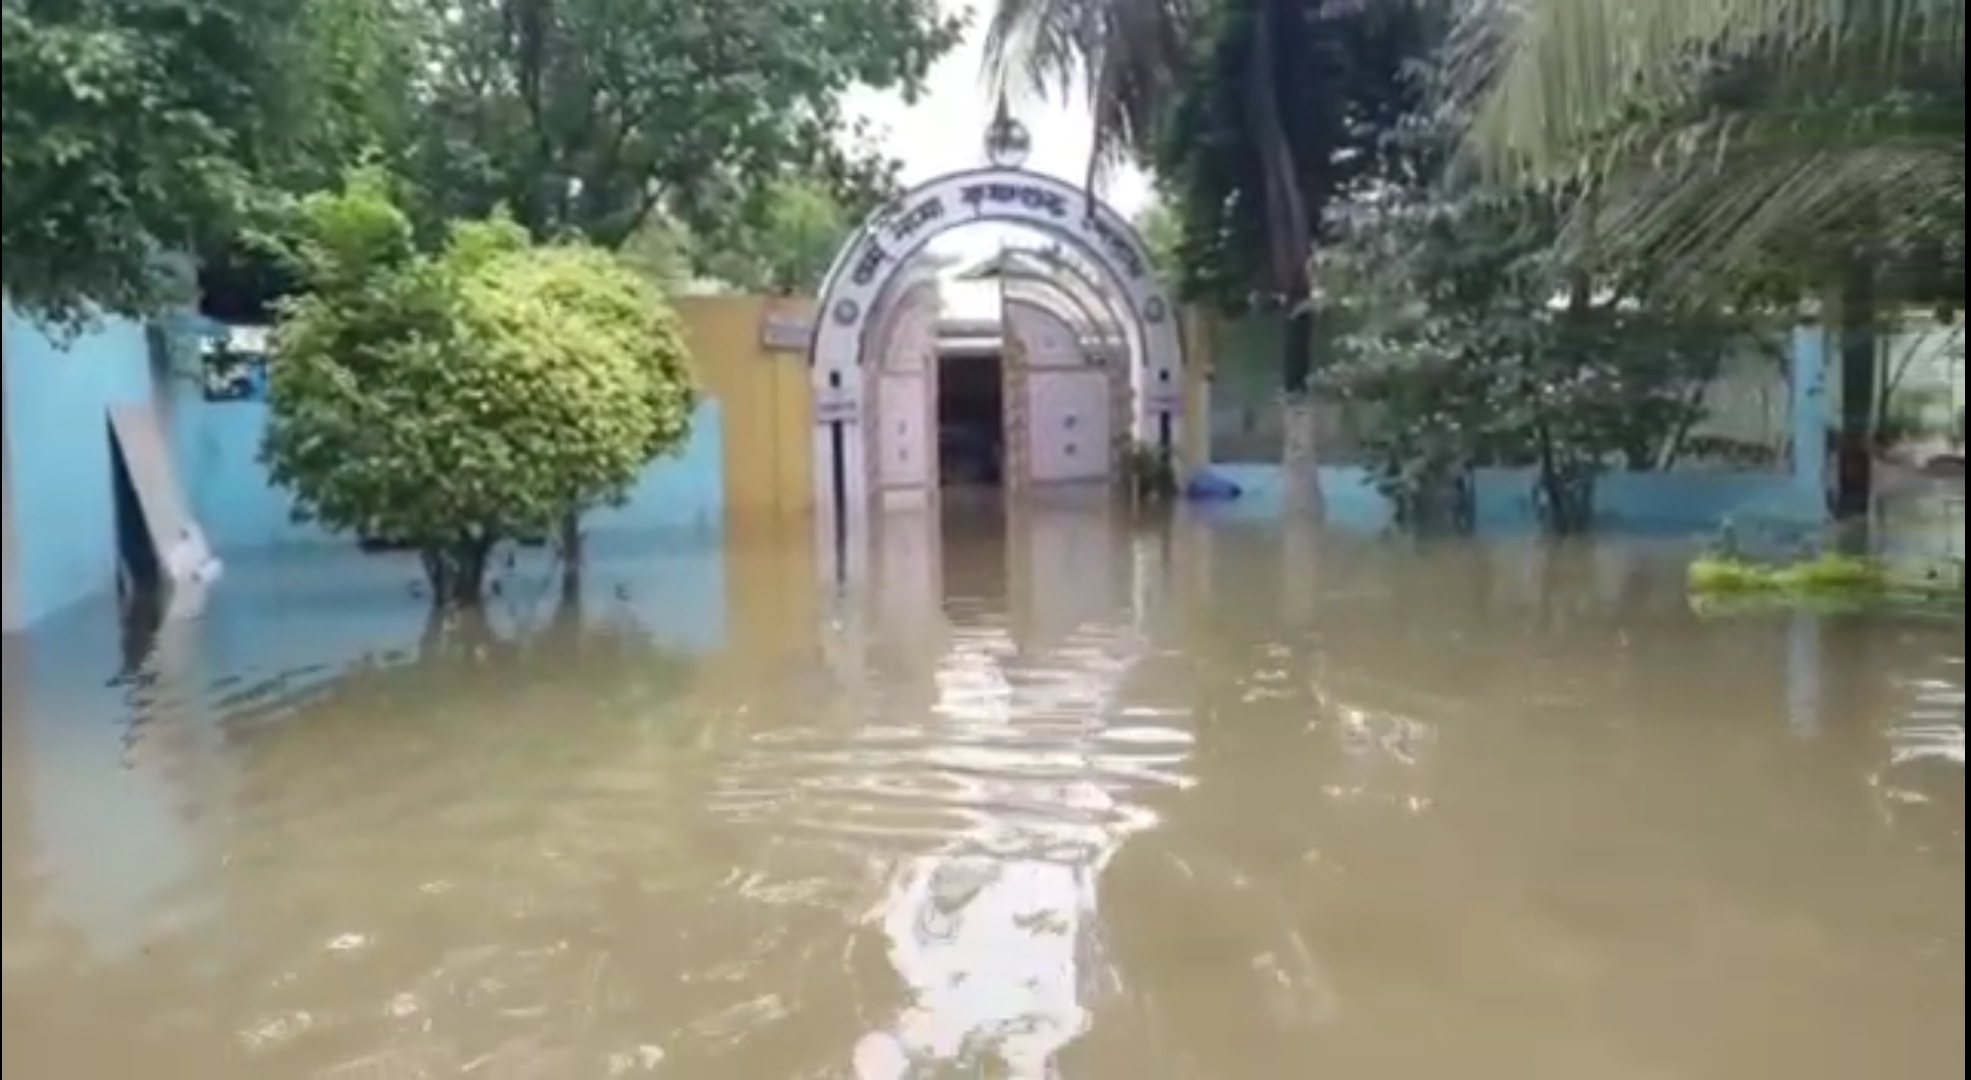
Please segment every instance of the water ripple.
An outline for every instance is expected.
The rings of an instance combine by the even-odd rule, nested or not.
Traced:
[[[1021,653],[1002,628],[974,624],[953,629],[951,646],[919,680],[929,691],[916,722],[889,720],[841,729],[811,724],[753,738],[715,784],[712,810],[732,822],[769,828],[783,843],[846,847],[887,868],[865,919],[885,939],[891,967],[906,999],[856,1047],[855,1067],[861,1080],[899,1079],[927,1060],[984,1068],[989,1061],[1017,1076],[1037,1076],[1087,1027],[1090,998],[1117,979],[1102,942],[1097,898],[1100,873],[1129,835],[1154,827],[1159,817],[1146,799],[1154,790],[1186,788],[1193,736],[1182,710],[1128,702],[1123,683],[1146,653],[1138,636],[1127,627],[1084,625],[1050,650]],[[907,691],[891,685],[892,706]]]

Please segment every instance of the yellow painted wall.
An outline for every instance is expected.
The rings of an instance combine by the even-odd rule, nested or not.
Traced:
[[[813,301],[752,296],[684,298],[676,303],[701,385],[720,402],[724,437],[725,497],[728,526],[744,530],[771,523],[774,528],[786,527],[779,519],[807,514],[812,505],[811,392],[805,351],[769,351],[762,345],[762,326],[769,313],[810,318]]]
[[[811,432],[812,400],[806,351],[769,351],[762,343],[762,326],[769,313],[810,318],[814,307],[812,300],[737,296],[683,298],[676,304],[701,386],[721,407],[726,515],[726,581],[728,610],[734,641],[743,642],[707,675],[726,688],[755,686],[799,665],[819,648],[815,634],[819,596],[810,512],[813,503]]]

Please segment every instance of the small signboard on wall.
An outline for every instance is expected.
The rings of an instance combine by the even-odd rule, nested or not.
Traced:
[[[815,413],[816,423],[824,425],[832,423],[855,423],[858,418],[858,402],[851,396],[837,392],[818,395],[815,404]]]
[[[813,332],[813,320],[805,316],[768,312],[762,319],[760,331],[762,348],[775,352],[803,352],[808,348]]]

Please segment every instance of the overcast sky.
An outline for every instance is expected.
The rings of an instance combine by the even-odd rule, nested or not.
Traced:
[[[983,32],[980,28],[987,12],[966,0],[941,0],[948,11],[973,10],[972,27],[963,43],[933,68],[928,79],[928,94],[913,107],[905,106],[898,94],[860,91],[849,98],[850,111],[872,121],[884,135],[885,150],[903,162],[903,183],[915,185],[952,172],[986,165],[982,141],[996,105],[982,77]],[[1084,180],[1092,139],[1092,122],[1086,108],[1057,102],[1015,100],[1011,109],[1032,135],[1033,151],[1025,167],[1079,184]],[[995,252],[1006,238],[1030,235],[1026,230],[973,226],[947,232],[934,246],[935,250],[981,256]],[[1130,169],[1114,178],[1105,192],[1106,199],[1123,216],[1130,219],[1150,202],[1147,179]]]

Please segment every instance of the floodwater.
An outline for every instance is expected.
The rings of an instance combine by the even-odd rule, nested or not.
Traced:
[[[229,574],[199,620],[100,654],[8,659],[5,760],[4,1074],[10,1080],[225,1080],[479,1078],[1294,1080],[1307,1077],[1658,1080],[1961,1077],[1964,1049],[1964,624],[1778,616],[1701,621],[1685,610],[1677,550],[1659,545],[1395,544],[1203,521],[1127,529],[1090,510],[1055,509],[1012,521],[946,521],[940,538],[894,529],[859,585],[830,595],[805,587],[807,536],[670,557],[658,575],[634,555],[598,566],[587,631],[506,647],[416,649],[416,603],[389,569]],[[363,647],[400,653],[352,665]]]

